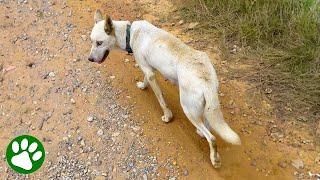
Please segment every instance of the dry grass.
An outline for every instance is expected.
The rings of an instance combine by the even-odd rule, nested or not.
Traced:
[[[246,76],[248,80],[256,82],[262,90],[272,91],[269,96],[278,104],[280,109],[289,106],[293,109],[300,110],[296,112],[308,112],[308,116],[312,119],[320,116],[320,2],[316,0],[280,0],[276,1],[264,0],[187,0],[181,8],[182,14],[186,20],[201,21],[201,26],[199,32],[216,36],[221,37],[223,42],[228,42],[233,44],[237,44],[248,49],[249,55],[255,55],[257,60],[256,72],[249,76]]]

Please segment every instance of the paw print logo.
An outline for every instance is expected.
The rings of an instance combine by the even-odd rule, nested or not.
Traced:
[[[7,148],[6,155],[7,162],[10,167],[15,171],[22,174],[29,174],[34,172],[39,169],[42,165],[44,161],[45,157],[45,151],[43,146],[41,142],[36,138],[32,136],[27,135],[23,135],[17,137],[11,141]]]

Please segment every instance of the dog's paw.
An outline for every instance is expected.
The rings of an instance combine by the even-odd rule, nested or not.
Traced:
[[[172,110],[167,109],[169,110],[166,110],[164,115],[161,117],[162,121],[167,122],[165,123],[169,122],[170,122],[170,121],[173,117],[173,115],[171,111]]]
[[[138,88],[144,90],[146,88],[146,84],[142,82],[137,82],[136,84]]]
[[[198,129],[197,128],[196,133],[203,138],[205,137],[203,133]]]
[[[213,167],[216,168],[220,168],[221,166],[220,155],[216,152],[217,153],[212,152],[210,153],[210,157]]]

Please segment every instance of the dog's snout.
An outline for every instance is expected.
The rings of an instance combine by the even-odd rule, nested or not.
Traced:
[[[90,62],[94,62],[94,58],[91,56],[89,56],[88,59]]]

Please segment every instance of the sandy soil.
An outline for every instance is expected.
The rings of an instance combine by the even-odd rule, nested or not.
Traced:
[[[313,141],[313,134],[308,130],[308,126],[300,122],[284,123],[273,112],[273,107],[260,93],[245,82],[232,80],[228,75],[228,68],[236,66],[242,67],[239,63],[221,61],[219,48],[213,43],[199,41],[187,31],[188,23],[179,24],[180,19],[173,5],[168,1],[129,1],[125,0],[95,1],[84,0],[54,1],[11,1],[1,0],[0,5],[0,63],[1,67],[0,82],[0,154],[3,155],[0,164],[0,178],[37,179],[136,179],[280,179],[309,178],[307,172],[320,172],[319,151]],[[135,85],[137,81],[142,79],[142,74],[136,66],[132,56],[120,51],[112,52],[105,63],[99,65],[87,61],[90,45],[89,35],[93,24],[93,13],[98,7],[116,19],[126,19],[131,21],[144,18],[153,21],[156,25],[173,33],[193,47],[204,50],[209,53],[218,72],[221,84],[221,102],[225,118],[233,129],[241,136],[243,146],[231,146],[218,139],[218,146],[222,161],[222,167],[217,170],[211,166],[207,142],[195,133],[195,129],[185,116],[180,106],[177,88],[164,80],[159,74],[157,78],[167,101],[174,115],[174,120],[166,125],[161,120],[162,111],[151,89],[139,90]],[[6,145],[18,134],[31,134],[41,139],[47,152],[46,160],[42,168],[34,174],[27,176],[18,175],[8,168],[4,157]]]

